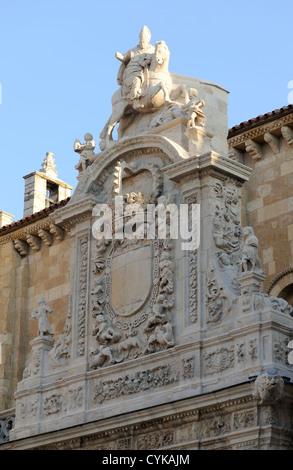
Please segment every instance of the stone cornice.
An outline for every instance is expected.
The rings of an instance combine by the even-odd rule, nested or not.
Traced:
[[[293,115],[292,111],[288,114],[280,118],[279,118],[274,115],[268,122],[264,122],[260,121],[247,129],[245,127],[241,128],[241,127],[234,133],[231,129],[228,138],[228,143],[230,147],[238,146],[245,143],[247,140],[251,140],[259,138],[263,138],[265,134],[277,131],[281,132],[282,127],[288,126],[291,127],[293,126]]]
[[[210,152],[199,157],[195,156],[191,157],[188,159],[167,166],[162,169],[171,180],[178,181],[187,176],[198,173],[202,173],[206,171],[215,170],[224,173],[241,181],[246,181],[248,180],[252,170],[248,167],[238,162],[234,161],[215,152]]]
[[[72,427],[48,433],[45,433],[19,440],[12,441],[2,445],[1,450],[16,449],[57,448],[61,449],[78,448],[82,446],[85,447],[92,442],[107,438],[115,438],[123,436],[131,435],[136,431],[146,432],[155,429],[164,428],[170,423],[182,422],[183,419],[185,423],[198,421],[201,416],[207,416],[219,411],[221,412],[234,406],[238,406],[249,405],[253,400],[253,395],[254,385],[252,381],[247,382],[213,392],[194,397],[136,411],[126,414],[122,414],[101,420],[79,425]]]
[[[90,197],[68,204],[65,208],[57,209],[50,217],[54,223],[54,224],[59,226],[66,230],[70,230],[72,226],[81,221],[86,220],[92,215],[92,211],[94,207],[98,202],[98,200]]]
[[[260,115],[255,118],[250,119],[235,126],[229,129],[228,139],[232,138],[245,132],[253,129],[270,123],[273,121],[279,120],[281,118],[285,118],[289,120],[286,122],[292,122],[293,116],[293,105],[289,105],[275,110],[267,113],[263,115]],[[289,116],[289,118],[286,117]]]

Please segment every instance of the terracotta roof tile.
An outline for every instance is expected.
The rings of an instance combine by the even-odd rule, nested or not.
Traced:
[[[280,117],[284,116],[293,112],[293,104],[290,104],[279,109],[260,115],[255,118],[250,119],[241,123],[230,128],[228,134],[228,139],[240,133],[250,129],[253,127],[256,127],[264,123]]]
[[[68,197],[68,198],[53,204],[46,208],[38,212],[32,213],[32,214],[17,221],[11,223],[11,224],[3,226],[0,230],[0,236],[18,229],[29,224],[42,219],[46,217],[55,210],[66,205],[72,197]]]

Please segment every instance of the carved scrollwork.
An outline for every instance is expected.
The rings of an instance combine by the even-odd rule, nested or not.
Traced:
[[[213,185],[217,200],[215,206],[215,215],[212,229],[214,242],[217,248],[229,253],[234,253],[240,249],[242,241],[242,233],[240,219],[240,213],[239,200],[240,202],[239,188],[228,184],[229,180],[223,182],[219,182]]]
[[[160,351],[174,346],[174,334],[172,312],[174,305],[174,271],[173,246],[169,234],[166,239],[143,239],[101,240],[97,243],[92,259],[92,268],[93,278],[91,294],[92,300],[92,336],[96,339],[90,350],[90,367],[94,369],[109,364],[119,363],[125,360],[135,358],[140,355]]]
[[[173,371],[171,366],[167,364],[162,365],[158,366],[151,369],[147,369],[131,373],[131,374],[123,376],[117,379],[100,381],[94,388],[93,402],[101,404],[106,400],[110,400],[122,396],[134,394],[139,392],[162,387],[178,381],[180,376],[177,372]]]

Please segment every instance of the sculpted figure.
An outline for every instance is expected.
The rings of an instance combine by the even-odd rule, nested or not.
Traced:
[[[39,301],[39,307],[32,312],[31,317],[33,318],[37,318],[38,320],[38,324],[39,336],[47,336],[45,335],[53,336],[53,332],[48,319],[47,317],[47,313],[53,313],[53,311],[50,307],[46,305],[46,302],[44,298],[40,298]]]
[[[107,344],[110,342],[115,342],[119,340],[120,338],[120,334],[113,329],[108,323],[106,319],[103,314],[98,314],[96,318],[97,323],[92,327],[92,332],[93,336],[96,336],[97,342],[100,344]]]
[[[130,354],[131,351],[141,347],[141,342],[139,337],[138,336],[136,331],[131,328],[130,332],[124,336],[126,337],[124,340],[120,341],[118,345],[118,349],[119,353],[124,352],[126,353],[126,358],[128,358]],[[137,357],[138,353],[137,351],[136,353],[134,353],[133,357]]]
[[[242,247],[242,259],[241,264],[243,272],[252,271],[261,272],[262,274],[261,264],[260,260],[258,256],[258,239],[255,235],[252,227],[246,226],[243,231],[244,241]]]
[[[108,360],[110,364],[113,364],[121,362],[124,359],[117,356],[117,352],[113,347],[107,346],[100,346],[99,350],[90,349],[90,367],[93,369],[103,366],[106,361]]]
[[[80,172],[84,171],[91,163],[91,157],[94,156],[95,142],[93,139],[93,137],[90,133],[86,133],[84,137],[85,141],[84,145],[77,139],[75,140],[74,145],[74,150],[75,152],[80,154],[80,159],[78,163],[75,167]]]
[[[192,97],[190,101],[187,105],[188,117],[187,127],[191,128],[192,129],[196,128],[196,124],[202,127],[204,127],[205,119],[205,115],[202,110],[201,108],[205,106],[205,104],[204,100],[198,100],[194,97]]]
[[[131,49],[124,54],[116,52],[115,57],[122,62],[118,72],[117,81],[120,86],[122,86],[122,96],[127,96],[130,100],[134,100],[140,97],[144,80],[144,70],[146,66],[150,64],[151,58],[155,50],[155,48],[150,43],[151,34],[149,29],[144,25],[139,34],[139,43],[135,48]]]
[[[173,326],[170,322],[166,322],[161,326],[156,326],[156,327],[153,334],[149,337],[147,346],[144,352],[147,353],[152,353],[156,351],[157,347],[158,346],[162,346],[165,350],[165,348],[169,348],[174,346],[173,327]]]
[[[159,294],[157,297],[156,302],[153,307],[152,311],[149,316],[144,330],[147,332],[152,331],[157,324],[163,323],[168,312],[173,305],[173,299],[169,299],[167,295],[163,294]]]

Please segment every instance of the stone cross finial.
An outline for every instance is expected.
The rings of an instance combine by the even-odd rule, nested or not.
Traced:
[[[55,171],[56,166],[54,162],[55,162],[55,159],[53,158],[54,154],[48,151],[46,154],[46,159],[45,157],[43,164],[42,162],[42,167],[40,170],[40,171],[53,178],[57,178],[58,174],[56,170]]]

